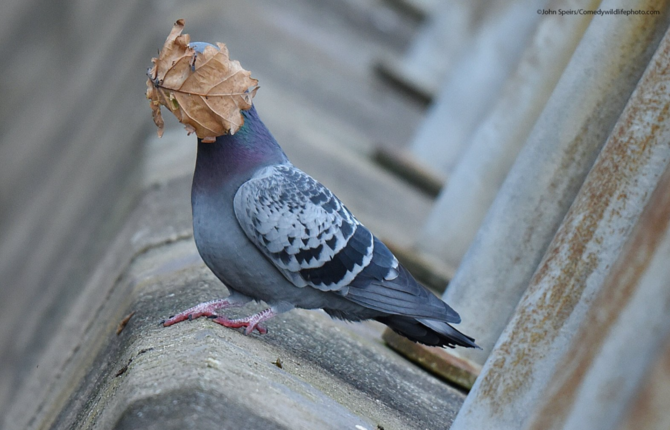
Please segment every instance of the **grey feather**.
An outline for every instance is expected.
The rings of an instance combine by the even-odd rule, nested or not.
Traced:
[[[348,285],[369,265],[373,255],[373,237],[331,191],[303,172],[290,164],[283,164],[262,168],[239,188],[234,197],[234,211],[240,225],[247,236],[275,265],[286,278],[298,287],[310,286],[323,291],[337,291],[346,295]]]
[[[460,322],[460,318],[454,310],[422,286],[405,270],[387,247],[359,222],[330,190],[291,164],[253,108],[244,112],[245,124],[236,135],[220,136],[215,143],[199,142],[192,192],[194,236],[197,247],[206,264],[236,295],[255,300],[263,300],[271,306],[272,315],[297,307],[307,309],[322,309],[333,317],[353,321],[375,319],[413,340],[430,345],[477,347],[471,339],[448,324]]]

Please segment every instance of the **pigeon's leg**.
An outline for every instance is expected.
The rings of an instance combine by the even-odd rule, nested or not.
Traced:
[[[267,333],[267,328],[261,323],[277,315],[287,311],[293,308],[293,306],[287,304],[283,304],[278,306],[272,306],[258,313],[245,318],[230,320],[223,316],[213,317],[213,321],[226,327],[236,328],[245,327],[245,334],[248,335],[255,329],[261,334]]]
[[[166,327],[188,319],[189,320],[195,319],[204,316],[208,317],[212,316],[216,316],[216,311],[222,309],[238,307],[242,307],[252,299],[231,290],[231,294],[227,298],[202,303],[195,306],[170,317],[166,320],[162,321],[162,325]]]

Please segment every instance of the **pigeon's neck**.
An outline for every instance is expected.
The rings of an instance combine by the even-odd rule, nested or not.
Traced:
[[[218,137],[214,143],[203,143],[199,138],[198,143],[198,152],[194,177],[194,185],[207,187],[212,186],[217,188],[221,186],[236,183],[240,184],[248,179],[260,168],[270,165],[286,163],[288,160],[279,145],[260,119],[253,105],[250,110],[242,112],[245,118],[244,125],[233,135],[226,135]]]

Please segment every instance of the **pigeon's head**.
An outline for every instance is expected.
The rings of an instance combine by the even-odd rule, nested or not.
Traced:
[[[242,68],[239,62],[230,59],[227,49],[223,43],[190,42],[189,34],[182,34],[185,20],[178,20],[173,27],[157,57],[152,58],[152,66],[147,72],[148,77],[146,96],[149,100],[154,122],[158,128],[158,136],[162,135],[164,127],[161,108],[167,108],[184,126],[189,134],[194,133],[204,142],[214,142],[218,136],[236,133],[244,123],[245,118],[242,112],[252,109],[252,100],[258,88],[258,80],[251,78],[250,72]]]
[[[189,47],[193,48],[197,53],[203,53],[205,49],[207,46],[211,46],[218,50],[219,48],[215,45],[205,42],[191,42],[190,44],[189,42]]]

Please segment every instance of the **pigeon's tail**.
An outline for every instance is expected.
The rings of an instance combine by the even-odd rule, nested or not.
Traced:
[[[460,332],[445,322],[434,320],[424,319],[398,315],[387,315],[376,319],[391,328],[391,329],[413,341],[421,343],[430,346],[451,347],[460,346],[468,348],[480,348],[474,343],[474,339]]]

